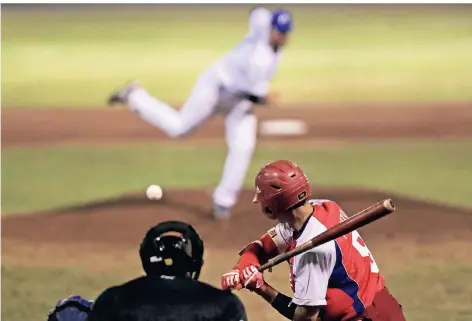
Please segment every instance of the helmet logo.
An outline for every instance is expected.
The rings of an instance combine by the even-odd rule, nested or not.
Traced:
[[[307,195],[306,191],[304,191],[300,193],[297,195],[298,200],[301,200],[307,196]]]
[[[286,13],[281,13],[277,19],[278,23],[282,25],[287,24],[289,22],[290,18],[288,14]]]
[[[150,260],[151,263],[155,263],[160,262],[162,261],[162,257],[152,256],[151,256],[149,260]]]

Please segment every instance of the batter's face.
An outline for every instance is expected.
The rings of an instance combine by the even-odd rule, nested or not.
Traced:
[[[274,29],[272,29],[270,35],[270,43],[274,48],[278,48],[284,46],[288,42],[289,34],[290,33],[282,33]]]

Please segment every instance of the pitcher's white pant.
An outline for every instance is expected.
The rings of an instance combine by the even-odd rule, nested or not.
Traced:
[[[225,137],[228,148],[228,152],[225,162],[222,177],[213,195],[214,202],[218,205],[231,208],[236,203],[256,145],[257,119],[252,113],[252,103],[235,97],[224,91],[214,71],[210,69],[201,75],[186,102],[179,111],[149,95],[145,90],[140,88],[132,91],[128,97],[128,104],[131,109],[139,113],[140,117],[147,122],[161,129],[170,137],[178,137],[189,133],[215,114],[219,112],[226,112],[225,127]]]

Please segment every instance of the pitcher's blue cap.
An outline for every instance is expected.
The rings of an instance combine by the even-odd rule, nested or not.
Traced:
[[[286,10],[281,9],[272,12],[272,17],[271,26],[278,31],[282,33],[287,33],[291,31],[293,26],[292,16],[291,16],[290,12]]]

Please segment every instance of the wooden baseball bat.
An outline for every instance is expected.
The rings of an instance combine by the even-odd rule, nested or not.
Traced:
[[[395,207],[391,199],[386,199],[373,205],[350,217],[344,221],[328,229],[324,232],[316,236],[310,240],[295,248],[285,253],[283,253],[275,257],[262,266],[258,267],[258,271],[261,272],[270,268],[297,255],[328,242],[353,231],[387,215],[395,211]]]

